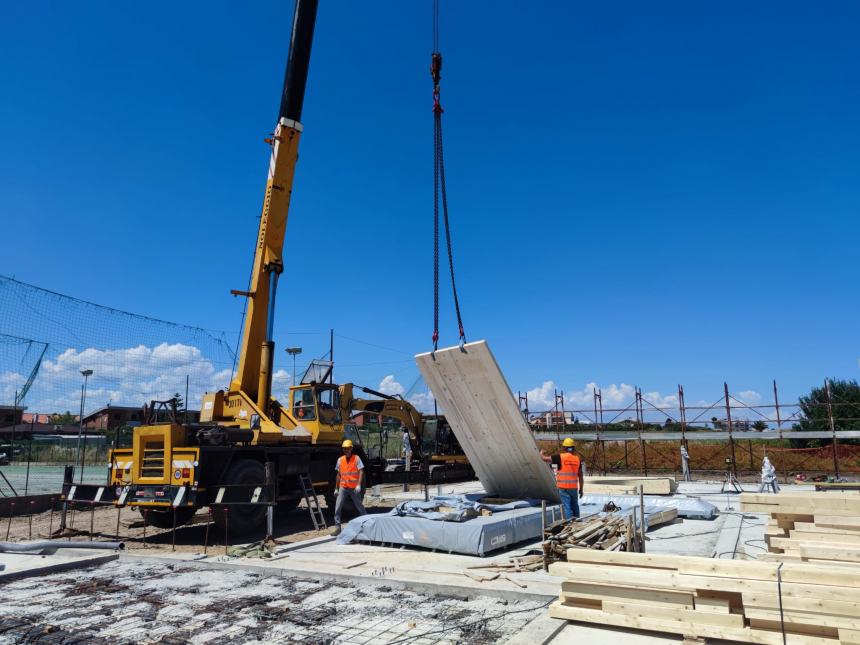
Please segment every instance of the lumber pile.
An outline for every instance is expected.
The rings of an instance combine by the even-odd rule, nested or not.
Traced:
[[[550,606],[550,616],[576,621],[679,634],[689,638],[708,638],[777,645],[783,644],[782,625],[789,645],[834,645],[838,643],[860,643],[860,565],[846,564],[822,567],[812,563],[746,561],[578,549],[569,549],[566,561],[550,564],[549,573],[564,578],[559,599]]]
[[[860,562],[860,495],[853,492],[811,492],[773,495],[745,493],[741,495],[741,511],[768,513],[769,517],[765,531],[765,538],[769,553],[761,558],[767,560],[794,561],[806,561],[822,563]]]
[[[674,478],[668,477],[620,477],[586,476],[584,489],[586,493],[619,494],[635,494],[639,492],[639,486],[643,487],[643,493],[650,495],[670,495],[677,491],[678,486]]]
[[[565,560],[570,549],[594,549],[610,551],[630,551],[641,550],[638,533],[635,529],[632,516],[622,516],[610,514],[603,517],[594,516],[590,518],[561,523],[548,527],[546,538],[543,544],[543,550],[548,562],[561,559]]]
[[[635,524],[633,515],[619,515],[609,513],[603,516],[593,516],[572,521],[559,522],[548,527],[543,545],[544,554],[547,562],[566,560],[567,549],[593,549],[611,551],[644,552],[640,534]],[[667,509],[647,514],[647,525],[649,529],[659,525],[673,521],[677,518],[678,512],[676,508]]]

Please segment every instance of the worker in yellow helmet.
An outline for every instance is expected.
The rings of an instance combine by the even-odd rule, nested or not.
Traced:
[[[366,511],[361,500],[361,495],[364,483],[364,466],[360,457],[353,453],[353,442],[347,438],[342,444],[343,455],[339,457],[335,465],[336,475],[336,486],[337,496],[334,517],[336,527],[333,535],[339,535],[341,531],[341,520],[343,505],[348,497],[360,515],[365,515]]]
[[[581,456],[576,452],[574,438],[568,437],[563,440],[561,454],[549,456],[542,448],[540,452],[542,460],[556,466],[556,479],[565,519],[576,518],[580,517],[579,500],[584,494],[584,480]]]

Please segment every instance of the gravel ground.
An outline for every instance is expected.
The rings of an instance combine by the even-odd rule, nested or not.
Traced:
[[[0,645],[10,645],[25,642],[104,645],[150,644],[159,643],[173,645],[295,643],[347,643],[359,645],[398,643],[418,645],[463,643],[486,644],[507,640],[534,618],[545,613],[545,604],[532,601],[511,602],[483,596],[469,600],[446,596],[431,596],[385,587],[355,586],[349,583],[327,583],[304,578],[270,577],[255,573],[119,560],[91,570],[81,570],[23,579],[5,584],[0,599]]]
[[[145,549],[149,552],[172,551],[201,553],[208,539],[208,552],[214,553],[225,548],[225,541],[232,545],[261,540],[265,536],[263,530],[243,535],[225,533],[209,521],[208,512],[204,510],[198,513],[189,525],[177,527],[174,547],[171,529],[164,530],[149,526],[144,528],[140,513],[136,509],[107,506],[67,513],[67,524],[73,531],[68,535],[76,540],[88,539],[91,526],[97,540],[121,540],[129,550]],[[326,508],[324,499],[320,496],[319,501],[329,528],[321,531],[315,530],[304,502],[298,508],[277,513],[275,519],[275,540],[284,543],[295,542],[332,533],[333,512]],[[55,511],[11,518],[0,518],[0,540],[5,540],[8,532],[8,541],[22,541],[30,539],[44,539],[57,530],[60,521],[59,502]],[[396,504],[395,500],[386,497],[386,489],[392,492],[402,490],[399,486],[383,487],[381,497],[365,496],[365,506],[370,513],[386,513]],[[345,519],[352,518],[352,514],[346,514]]]

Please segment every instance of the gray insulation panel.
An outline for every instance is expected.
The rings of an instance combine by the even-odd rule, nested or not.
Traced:
[[[486,342],[482,340],[466,344],[463,349],[452,347],[417,355],[416,360],[421,373],[437,400],[485,490],[495,496],[518,499],[529,498],[558,502],[559,498],[552,470],[540,457],[539,450],[508,385]]]

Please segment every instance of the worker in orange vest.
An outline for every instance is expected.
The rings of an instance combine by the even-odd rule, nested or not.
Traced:
[[[341,518],[344,502],[348,497],[360,515],[367,514],[361,500],[361,495],[364,484],[364,466],[361,458],[353,453],[353,442],[348,439],[342,442],[343,455],[337,459],[335,468],[336,472],[336,483],[337,497],[335,507],[334,519],[336,524],[334,535],[339,535],[341,531]]]
[[[579,499],[584,495],[584,480],[581,456],[575,451],[575,441],[570,437],[566,437],[562,444],[563,450],[560,454],[550,456],[542,448],[540,452],[542,460],[556,466],[556,479],[565,519],[578,518],[580,514],[579,507]]]

